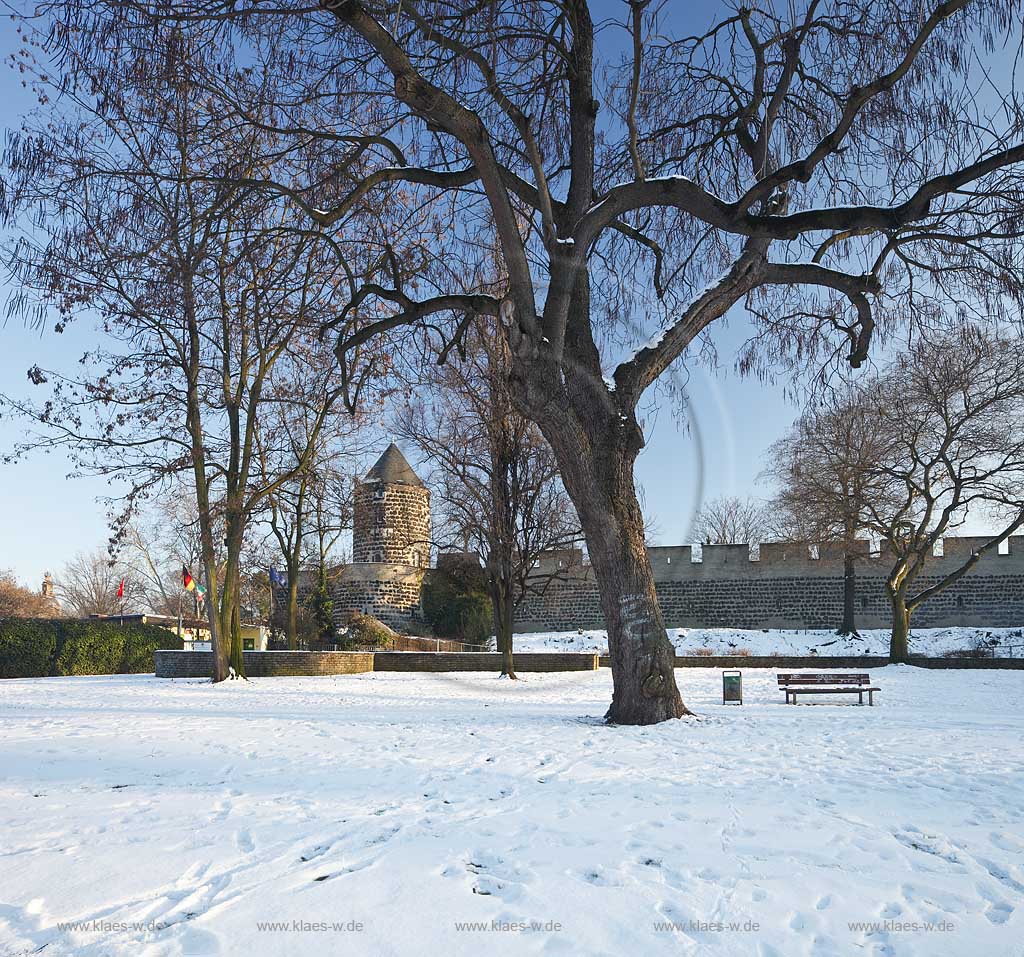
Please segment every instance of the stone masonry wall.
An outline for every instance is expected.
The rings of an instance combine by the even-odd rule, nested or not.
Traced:
[[[418,486],[368,481],[357,483],[354,500],[353,561],[357,563],[390,563],[425,567],[429,566],[430,542],[430,500],[428,488]]]
[[[332,613],[335,625],[345,627],[353,611],[371,615],[396,630],[421,632],[424,628],[420,610],[420,603],[423,578],[430,570],[402,564],[375,563],[347,564],[328,571],[328,588],[334,603]],[[315,583],[315,573],[303,570],[300,574],[299,593],[300,604],[305,601]],[[286,600],[284,589],[275,589],[275,602],[282,608]]]
[[[759,560],[751,561],[748,546],[703,546],[702,561],[695,561],[690,546],[649,549],[660,603],[667,627],[804,628],[833,628],[841,618],[843,593],[841,555],[822,547],[814,559],[805,546],[762,544]],[[1024,537],[1012,537],[1008,554],[987,553],[965,577],[922,605],[912,621],[916,627],[963,626],[1009,627],[1024,624]],[[537,571],[546,576],[558,570],[565,578],[552,581],[542,596],[532,595],[519,607],[515,627],[518,632],[571,630],[604,627],[593,571],[576,555],[563,554],[545,559]],[[890,613],[883,586],[889,562],[885,554],[873,557],[865,551],[857,564],[857,622],[860,627],[889,627]],[[943,544],[944,555],[932,558],[914,590],[932,584],[959,565],[984,538],[948,538]]]
[[[360,652],[246,651],[243,656],[247,677],[331,675],[364,673],[373,671],[373,654]],[[213,653],[209,651],[175,651],[155,651],[155,675],[159,678],[185,678],[210,677],[213,663]]]
[[[346,565],[329,587],[334,602],[333,617],[336,624],[342,626],[347,622],[352,612],[359,612],[374,616],[396,630],[423,629],[420,614],[420,599],[425,568],[379,563],[370,563],[362,565]]]

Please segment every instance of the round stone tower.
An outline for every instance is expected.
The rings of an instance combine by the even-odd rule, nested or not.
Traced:
[[[362,481],[357,482],[354,497],[353,536],[353,562],[358,563],[386,563],[428,568],[430,552],[430,493],[393,442]]]

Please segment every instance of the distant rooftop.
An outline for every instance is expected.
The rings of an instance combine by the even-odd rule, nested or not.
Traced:
[[[398,447],[392,442],[373,467],[366,475],[363,481],[368,482],[379,482],[387,484],[400,484],[423,487],[423,483],[414,471]]]

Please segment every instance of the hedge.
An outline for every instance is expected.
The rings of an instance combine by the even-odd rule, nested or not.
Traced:
[[[397,637],[397,633],[385,624],[372,616],[354,612],[349,619],[344,632],[338,637],[337,642],[339,649],[345,651],[372,651],[386,648],[393,639]]]
[[[472,644],[485,644],[493,632],[492,604],[486,590],[486,572],[478,565],[466,564],[434,570],[424,581],[422,601],[425,616],[437,637],[452,638]]]
[[[110,620],[38,619],[0,618],[0,678],[103,674],[149,673],[154,670],[153,652],[159,649],[181,649],[184,643],[174,634],[157,626],[133,622],[124,624]]]

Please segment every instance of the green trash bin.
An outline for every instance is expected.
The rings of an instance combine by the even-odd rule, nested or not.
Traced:
[[[740,670],[734,671],[723,671],[723,704],[730,703],[737,703],[742,705],[743,701],[742,692],[742,674]]]

